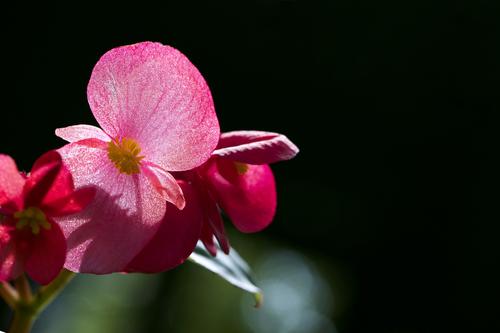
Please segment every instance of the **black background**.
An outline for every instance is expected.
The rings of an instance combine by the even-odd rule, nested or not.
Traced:
[[[256,129],[283,132],[302,149],[296,160],[274,166],[281,195],[277,221],[266,232],[274,239],[294,244],[300,249],[318,252],[349,269],[355,289],[348,309],[334,319],[339,332],[383,332],[478,331],[497,328],[499,275],[493,270],[499,266],[498,141],[500,38],[498,1],[313,1],[163,1],[161,6],[140,2],[109,7],[85,5],[71,7],[42,5],[37,8],[25,4],[4,10],[2,25],[2,68],[3,94],[1,110],[0,151],[14,157],[22,169],[29,169],[36,156],[63,143],[52,134],[55,128],[78,123],[96,124],[87,106],[85,90],[93,66],[101,55],[113,47],[146,40],[160,41],[180,49],[198,67],[210,85],[223,130]]]

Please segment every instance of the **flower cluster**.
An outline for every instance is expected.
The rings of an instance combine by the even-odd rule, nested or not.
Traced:
[[[206,82],[194,65],[178,50],[158,43],[145,42],[113,49],[106,53],[94,67],[87,89],[88,103],[99,126],[77,125],[56,129],[56,135],[70,143],[58,149],[47,153],[37,160],[29,174],[20,173],[12,159],[0,154],[0,281],[8,281],[25,272],[42,285],[51,282],[63,267],[73,272],[103,274],[115,272],[160,272],[173,268],[187,259],[200,239],[212,256],[217,254],[216,241],[225,253],[231,251],[221,216],[222,210],[241,232],[257,232],[269,225],[276,211],[276,191],[274,177],[269,164],[294,157],[298,151],[297,147],[282,134],[254,131],[236,131],[221,134],[211,94]]]

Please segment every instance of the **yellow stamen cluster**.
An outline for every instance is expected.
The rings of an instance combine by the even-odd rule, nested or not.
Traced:
[[[136,174],[140,172],[141,161],[145,156],[139,156],[141,149],[139,145],[135,140],[128,138],[121,138],[123,139],[110,141],[108,144],[108,157],[114,164],[119,171],[128,175]]]
[[[41,227],[46,230],[51,230],[51,224],[47,220],[45,214],[38,208],[34,207],[30,207],[21,211],[15,212],[13,217],[17,219],[16,228],[20,230],[27,226],[31,228],[32,233],[36,235],[39,234]]]
[[[237,172],[240,176],[245,174],[248,170],[249,168],[248,164],[239,162],[234,162],[235,167]]]

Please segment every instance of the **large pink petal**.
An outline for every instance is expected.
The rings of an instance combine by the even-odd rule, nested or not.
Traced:
[[[141,169],[144,174],[150,181],[154,187],[158,192],[166,201],[171,203],[175,205],[178,209],[182,210],[185,206],[186,202],[181,188],[178,184],[174,177],[168,172],[157,166],[152,163],[145,162],[141,167]]]
[[[168,171],[179,171],[191,169],[206,161],[217,144],[219,137],[219,128],[210,91],[205,81],[197,69],[184,55],[174,48],[157,43],[144,42],[113,49],[104,54],[94,68],[87,89],[88,101],[95,117],[105,132],[115,138],[126,137],[137,140],[146,159],[159,165]]]
[[[111,139],[106,133],[99,128],[94,126],[81,124],[83,125],[76,125],[63,128],[59,128],[55,130],[55,135],[69,142],[75,142],[86,139],[91,139],[91,138],[100,140],[106,142],[110,141]]]
[[[185,208],[181,211],[169,203],[167,207],[166,213],[161,225],[154,237],[140,253],[128,266],[126,271],[133,272],[156,273],[171,269],[179,265],[185,261],[193,251],[200,236],[203,220],[203,214],[200,201],[195,189],[186,182],[181,182],[180,184],[187,199]]]
[[[224,212],[226,212],[236,227],[243,232],[256,232],[262,230],[270,224],[274,216],[276,208],[276,190],[274,177],[272,171],[268,165],[247,165],[245,174],[239,173],[238,167],[230,160],[219,159],[213,163],[207,173],[208,180],[217,196],[220,205]]]
[[[73,174],[76,188],[96,186],[97,190],[95,198],[87,208],[80,213],[56,219],[68,240],[68,253],[65,267],[70,270],[78,272],[103,274],[120,271],[138,254],[155,233],[165,212],[166,203],[153,187],[143,174],[128,175],[120,173],[108,158],[105,150],[91,148],[72,142],[59,150],[65,162]]]
[[[25,179],[21,176],[13,159],[6,155],[0,154],[0,206],[8,205],[13,207],[3,207],[10,211],[14,211],[22,207],[21,198],[25,182]]]
[[[277,133],[257,131],[235,131],[222,134],[217,148],[212,154],[243,163],[254,164],[268,164],[293,158],[300,150],[285,136]]]
[[[23,271],[24,267],[22,258],[20,258],[17,250],[16,241],[15,236],[14,238],[15,227],[4,224],[0,224],[0,281],[8,281],[18,277]]]
[[[50,230],[41,229],[39,235],[31,235],[30,248],[30,252],[26,259],[25,266],[25,270],[32,279],[40,284],[45,285],[54,280],[62,269],[65,261],[66,253],[66,241],[64,235],[57,223],[50,221],[51,226]]]

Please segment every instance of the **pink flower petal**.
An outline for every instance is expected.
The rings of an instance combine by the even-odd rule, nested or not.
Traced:
[[[210,230],[217,240],[222,250],[226,254],[228,254],[230,249],[229,242],[226,235],[226,230],[224,227],[224,222],[220,214],[219,208],[216,202],[211,198],[205,197],[204,202],[203,208],[205,213],[205,225],[208,225]],[[207,243],[210,247],[210,243],[208,240]]]
[[[217,248],[215,244],[215,240],[213,231],[209,223],[204,223],[203,225],[201,234],[200,239],[203,243],[205,247],[210,254],[215,257],[217,254]]]
[[[141,169],[144,174],[150,181],[154,187],[158,192],[166,201],[171,203],[175,205],[178,209],[182,210],[185,206],[186,202],[181,188],[178,184],[174,177],[168,172],[164,170],[160,167],[148,162],[144,162]]]
[[[14,211],[20,208],[22,204],[21,200],[25,179],[21,176],[13,159],[6,155],[0,154],[0,206],[8,205],[12,207],[2,207],[9,210]]]
[[[16,250],[16,244],[15,240],[13,236],[13,231],[15,231],[15,227],[3,224],[0,224],[0,281],[8,281],[17,278],[23,271],[24,267],[22,258],[19,258],[19,254]]]
[[[128,266],[126,271],[131,272],[156,273],[171,269],[179,265],[185,261],[193,251],[199,238],[203,221],[203,214],[197,193],[193,187],[185,182],[180,182],[181,187],[187,198],[187,203],[185,208],[181,211],[171,204],[167,205],[166,213],[161,225],[154,237],[139,254]]]
[[[277,133],[257,131],[235,131],[222,134],[217,148],[212,154],[240,162],[251,164],[268,164],[293,158],[300,151],[286,136]]]
[[[87,139],[84,139],[73,143],[91,148],[94,148],[104,150],[107,152],[108,147],[108,143],[104,141],[95,138],[91,138]]]
[[[59,128],[55,130],[55,135],[69,142],[74,142],[86,139],[91,139],[91,138],[100,140],[106,142],[110,141],[111,139],[106,133],[99,128],[94,126],[88,125],[76,125],[63,128]]]
[[[87,89],[88,101],[95,117],[105,132],[114,138],[125,137],[138,141],[145,159],[154,163],[169,171],[179,171],[191,169],[206,161],[217,144],[219,137],[219,128],[210,91],[205,81],[197,69],[184,55],[174,48],[151,42],[144,42],[113,49],[104,54],[94,68]]]
[[[88,187],[86,188],[82,188],[61,199],[44,204],[39,207],[44,211],[44,213],[50,216],[55,217],[68,215],[80,212],[91,203],[95,196],[96,191],[96,187]]]
[[[64,166],[61,157],[57,151],[49,151],[36,160],[24,187],[25,203],[26,206],[39,206],[50,205],[51,202],[56,202],[64,198],[73,193],[74,189],[72,176],[66,166]]]
[[[65,146],[59,150],[65,163],[73,174],[76,189],[95,185],[97,189],[95,199],[83,212],[64,217],[55,218],[63,230],[68,242],[68,253],[65,267],[70,270],[78,272],[102,274],[122,271],[125,267],[143,248],[156,232],[165,213],[166,203],[143,174],[128,175],[120,173],[108,158],[106,151],[87,147],[76,143],[72,143]]]
[[[32,235],[30,242],[30,253],[26,259],[25,266],[25,270],[32,279],[40,284],[45,285],[54,280],[62,269],[65,261],[66,253],[66,241],[60,227],[54,221],[49,221],[51,225],[50,230],[41,229],[39,235]]]
[[[247,165],[246,173],[240,174],[236,165],[230,160],[219,159],[213,163],[207,173],[207,178],[216,194],[221,207],[228,215],[238,230],[245,232],[256,232],[262,230],[270,224],[274,216],[276,208],[276,190],[274,177],[272,171],[268,165]]]

